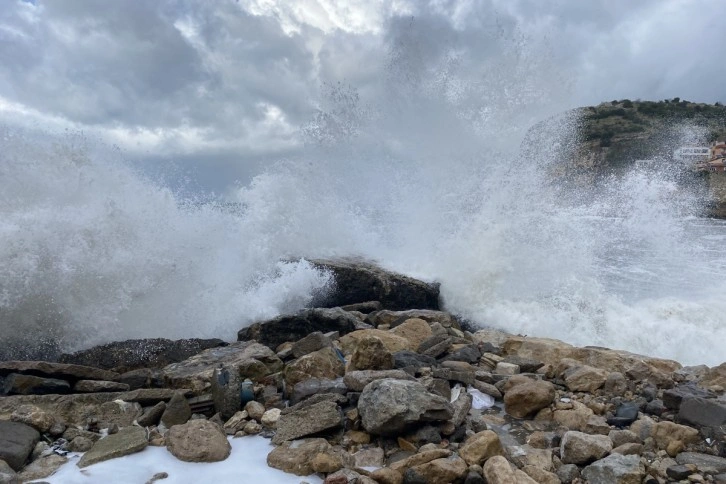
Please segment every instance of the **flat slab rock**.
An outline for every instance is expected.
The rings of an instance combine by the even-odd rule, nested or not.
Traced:
[[[120,376],[118,373],[106,370],[80,365],[48,362],[44,361],[5,361],[0,363],[0,375],[5,376],[11,373],[17,373],[73,380],[98,380],[117,381]]]
[[[726,473],[726,458],[705,454],[690,452],[682,452],[676,456],[676,462],[681,465],[690,464],[696,465],[699,471],[702,472],[711,471],[711,473]]]
[[[100,462],[138,452],[147,447],[148,443],[146,436],[146,430],[140,427],[131,426],[120,429],[117,433],[108,436],[97,441],[90,450],[83,455],[76,465],[81,468]]]

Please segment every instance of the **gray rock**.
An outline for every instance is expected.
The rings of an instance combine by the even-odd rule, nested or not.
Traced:
[[[564,464],[572,464],[583,465],[602,458],[612,450],[612,442],[607,436],[599,435],[590,435],[576,431],[567,431],[562,438],[560,450],[561,459]]]
[[[450,403],[442,397],[429,393],[421,383],[402,380],[384,379],[373,381],[364,388],[358,402],[358,408],[362,421],[362,425],[369,433],[379,435],[394,435],[401,432],[412,425],[422,422],[442,420],[449,420],[453,415],[453,409]]]
[[[179,389],[179,390],[164,388],[154,388],[152,389],[138,389],[123,393],[119,395],[118,399],[128,402],[135,402],[144,406],[153,405],[161,401],[167,402],[171,400],[174,395],[180,393],[190,397],[191,393],[189,390]]]
[[[16,473],[4,460],[0,459],[0,484],[22,484]]]
[[[116,433],[97,441],[90,450],[83,455],[77,464],[81,468],[103,461],[131,454],[143,450],[148,444],[146,436],[146,431],[140,427],[131,426],[123,428]]]
[[[291,349],[293,357],[297,358],[321,349],[327,347],[332,346],[332,342],[320,331],[316,331],[309,334],[293,344]]]
[[[613,454],[591,464],[582,471],[582,477],[588,482],[602,484],[639,484],[645,474],[645,468],[640,462],[640,457],[637,455],[629,455]]]
[[[691,452],[682,452],[676,456],[676,462],[681,465],[690,464],[695,464],[700,472],[708,472],[712,474],[717,474],[726,472],[726,458],[699,453]]]
[[[0,376],[5,376],[11,373],[20,373],[30,375],[63,379],[77,380],[81,379],[102,380],[116,381],[120,376],[118,373],[86,366],[71,364],[55,363],[43,361],[4,361],[0,363]]]
[[[234,414],[241,409],[241,387],[243,379],[239,372],[238,367],[231,365],[223,365],[219,368],[215,369],[211,381],[211,392],[214,403],[215,410],[219,413],[221,418],[226,421]]]
[[[678,412],[680,408],[681,402],[685,399],[694,397],[707,398],[712,398],[715,396],[713,393],[698,386],[694,382],[689,382],[670,389],[664,390],[663,395],[663,404],[669,409]]]
[[[481,353],[477,345],[470,344],[456,350],[448,355],[441,360],[444,361],[458,361],[467,362],[473,364],[478,363]]]
[[[73,387],[73,391],[77,393],[111,392],[124,392],[130,390],[130,386],[128,384],[124,383],[108,381],[94,380],[78,380]]]
[[[140,426],[145,427],[156,425],[160,422],[161,417],[166,409],[166,403],[163,401],[161,401],[152,407],[146,409],[143,415],[137,419],[137,422]]]
[[[38,431],[31,427],[21,423],[5,421],[0,421],[0,458],[16,471],[21,469],[30,455],[40,438]]]
[[[45,478],[53,474],[57,469],[68,461],[66,457],[51,453],[52,454],[45,455],[32,462],[21,471],[17,476],[22,482],[36,481],[36,480]]]
[[[336,393],[344,395],[349,391],[342,377],[334,379],[314,378],[308,379],[295,384],[290,396],[291,403],[295,404],[313,395],[320,393]]]
[[[3,392],[6,395],[20,394],[25,395],[35,394],[35,395],[58,394],[65,394],[70,392],[70,385],[67,381],[59,379],[20,374],[18,373],[11,373],[4,379]]]
[[[686,479],[692,474],[694,473],[689,466],[683,465],[671,465],[666,470],[666,475],[672,479],[678,481]]]
[[[216,424],[204,419],[196,419],[180,425],[174,426],[166,435],[167,450],[178,459],[187,462],[216,462],[224,460],[228,457],[231,451],[231,446],[222,428]]]
[[[161,423],[169,429],[176,425],[184,424],[190,419],[192,414],[191,409],[186,399],[182,393],[176,393],[168,403],[161,417]]]
[[[570,484],[574,481],[580,477],[580,470],[578,466],[574,464],[564,464],[558,469],[556,473],[558,477],[563,484]]]
[[[72,452],[85,452],[89,450],[93,447],[95,441],[83,436],[78,436],[68,443],[68,449]]]
[[[336,403],[331,401],[322,401],[280,416],[277,422],[277,431],[271,442],[278,445],[283,442],[296,439],[341,426],[342,424],[342,414],[340,409]]]
[[[414,372],[420,368],[427,367],[433,368],[438,366],[438,363],[436,359],[432,357],[419,354],[415,352],[405,350],[396,352],[393,354],[394,358],[394,368],[399,369],[413,369]]]
[[[341,309],[351,312],[359,312],[366,315],[383,309],[383,304],[379,301],[369,301],[365,302],[357,303],[346,305],[341,306]]]
[[[346,386],[351,390],[355,392],[362,392],[365,386],[373,381],[387,378],[414,381],[414,378],[403,370],[362,370],[358,371],[351,371],[345,374],[343,380]]]
[[[422,342],[417,349],[418,353],[429,357],[436,358],[446,352],[453,342],[453,339],[447,334],[435,334]]]
[[[545,364],[537,360],[522,357],[515,355],[511,355],[506,357],[501,361],[519,366],[521,373],[534,373]]]
[[[150,386],[152,379],[152,370],[145,368],[139,368],[141,369],[131,370],[122,374],[119,379],[119,382],[127,384],[130,390],[134,390]]]
[[[708,399],[701,397],[687,397],[682,400],[679,410],[678,415],[679,420],[698,426],[713,427],[719,427],[726,424],[726,401],[722,400]]]

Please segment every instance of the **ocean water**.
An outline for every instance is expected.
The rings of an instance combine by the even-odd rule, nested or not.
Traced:
[[[524,54],[470,59],[460,51],[413,57],[405,46],[391,56],[389,75],[367,94],[341,83],[324,88],[318,110],[300,130],[301,149],[219,195],[183,195],[128,163],[126,154],[82,135],[4,126],[0,128],[0,332],[5,354],[13,357],[78,349],[113,340],[152,337],[217,337],[233,340],[238,329],[258,320],[303,308],[330,280],[330,275],[313,268],[304,258],[360,256],[409,275],[440,282],[444,307],[480,326],[500,328],[513,333],[552,337],[579,345],[599,345],[678,360],[685,364],[718,364],[726,360],[726,275],[724,222],[697,217],[704,200],[679,184],[673,170],[626,171],[593,187],[550,176],[578,133],[578,119],[562,115],[549,123],[553,130],[533,137],[528,128],[562,110],[566,84]]]

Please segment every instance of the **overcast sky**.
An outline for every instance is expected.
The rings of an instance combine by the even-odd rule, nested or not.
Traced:
[[[249,175],[268,161],[295,151],[301,144],[300,129],[321,106],[321,84],[343,81],[368,99],[375,97],[381,78],[391,74],[392,61],[406,65],[406,56],[391,58],[391,48],[405,32],[418,56],[440,56],[445,50],[466,57],[471,65],[497,62],[505,57],[521,55],[532,68],[521,72],[523,76],[556,78],[566,89],[557,91],[562,109],[618,98],[645,99],[681,98],[712,103],[726,100],[726,67],[721,50],[726,43],[726,2],[721,0],[303,0],[115,0],[0,0],[0,119],[4,124],[79,130],[121,147],[128,156],[149,161],[174,160],[184,166],[202,166],[203,185],[215,186],[214,178]],[[507,78],[494,87],[506,89]]]

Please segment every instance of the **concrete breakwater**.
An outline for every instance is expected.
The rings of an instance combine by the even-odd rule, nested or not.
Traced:
[[[81,467],[141,451],[149,445],[166,447],[177,459],[189,462],[212,462],[230,458],[228,437],[269,436],[275,447],[267,457],[267,465],[301,476],[319,473],[327,483],[605,483],[726,482],[726,365],[685,367],[677,362],[598,347],[577,347],[552,339],[527,337],[490,329],[477,329],[438,307],[438,287],[355,261],[317,261],[335,274],[336,286],[318,298],[317,307],[242,328],[235,343],[212,340],[118,342],[63,356],[60,362],[20,361],[0,362],[3,396],[0,401],[0,482],[18,482],[46,478],[67,461],[66,451],[85,452],[80,459],[69,463]]]

